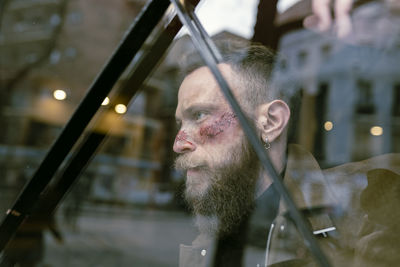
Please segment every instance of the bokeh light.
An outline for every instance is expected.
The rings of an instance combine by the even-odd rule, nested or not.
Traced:
[[[101,105],[105,106],[109,104],[110,100],[107,96],[103,101]]]
[[[379,136],[383,134],[383,128],[379,126],[374,126],[372,127],[371,127],[370,131],[371,135],[375,136]]]
[[[55,90],[53,93],[53,97],[58,100],[65,100],[67,96],[66,92],[62,90],[58,89],[59,90]]]
[[[331,131],[333,128],[333,123],[330,121],[326,121],[324,124],[324,129],[327,131]]]
[[[115,111],[120,114],[124,114],[127,110],[127,107],[123,104],[117,104],[115,107]]]

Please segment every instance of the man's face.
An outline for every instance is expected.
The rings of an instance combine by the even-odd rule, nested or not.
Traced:
[[[243,142],[244,136],[237,119],[235,115],[224,98],[217,84],[208,68],[201,67],[186,77],[183,82],[179,90],[178,99],[178,105],[176,111],[176,119],[181,128],[176,137],[173,148],[176,153],[183,155],[181,158],[187,158],[184,168],[187,172],[187,183],[188,189],[194,193],[203,194],[210,185],[210,180],[205,177],[205,171],[215,170],[221,167],[228,165],[229,156],[233,149]],[[227,81],[230,81],[231,72],[229,65],[222,65],[220,69],[223,73]]]
[[[187,171],[186,190],[186,198],[193,207],[195,212],[208,216],[226,212],[236,215],[251,198],[253,192],[257,159],[247,142],[243,132],[235,115],[221,93],[218,85],[208,68],[203,67],[196,70],[185,78],[179,90],[178,99],[178,105],[176,111],[176,119],[181,128],[176,137],[173,150],[180,155],[176,161],[175,166],[179,169]],[[229,65],[220,64],[219,68],[232,89],[236,92],[233,73]],[[239,211],[227,210],[228,206]],[[236,206],[233,202],[237,202]]]

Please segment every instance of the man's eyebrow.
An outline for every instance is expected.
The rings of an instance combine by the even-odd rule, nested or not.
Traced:
[[[189,115],[190,115],[196,112],[201,111],[214,111],[218,109],[219,107],[219,106],[213,103],[198,103],[192,105],[183,111],[184,114]]]

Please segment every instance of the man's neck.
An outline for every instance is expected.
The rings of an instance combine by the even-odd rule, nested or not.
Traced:
[[[266,171],[265,172],[261,166],[260,170],[260,174],[258,179],[257,182],[255,190],[255,198],[257,198],[261,196],[269,187],[272,183],[272,181],[267,174]]]
[[[271,148],[269,152],[269,157],[274,167],[278,174],[282,174],[282,176],[286,165],[287,156],[286,145],[284,149],[275,149]],[[255,190],[255,198],[257,198],[261,196],[269,187],[271,185],[273,181],[268,172],[261,166],[260,167],[259,176],[257,182]]]

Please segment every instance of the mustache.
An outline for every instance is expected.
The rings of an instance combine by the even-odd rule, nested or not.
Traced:
[[[205,168],[207,167],[207,163],[203,160],[197,158],[192,155],[184,154],[185,155],[181,155],[176,158],[174,164],[175,169],[178,170],[185,171],[192,168]]]

